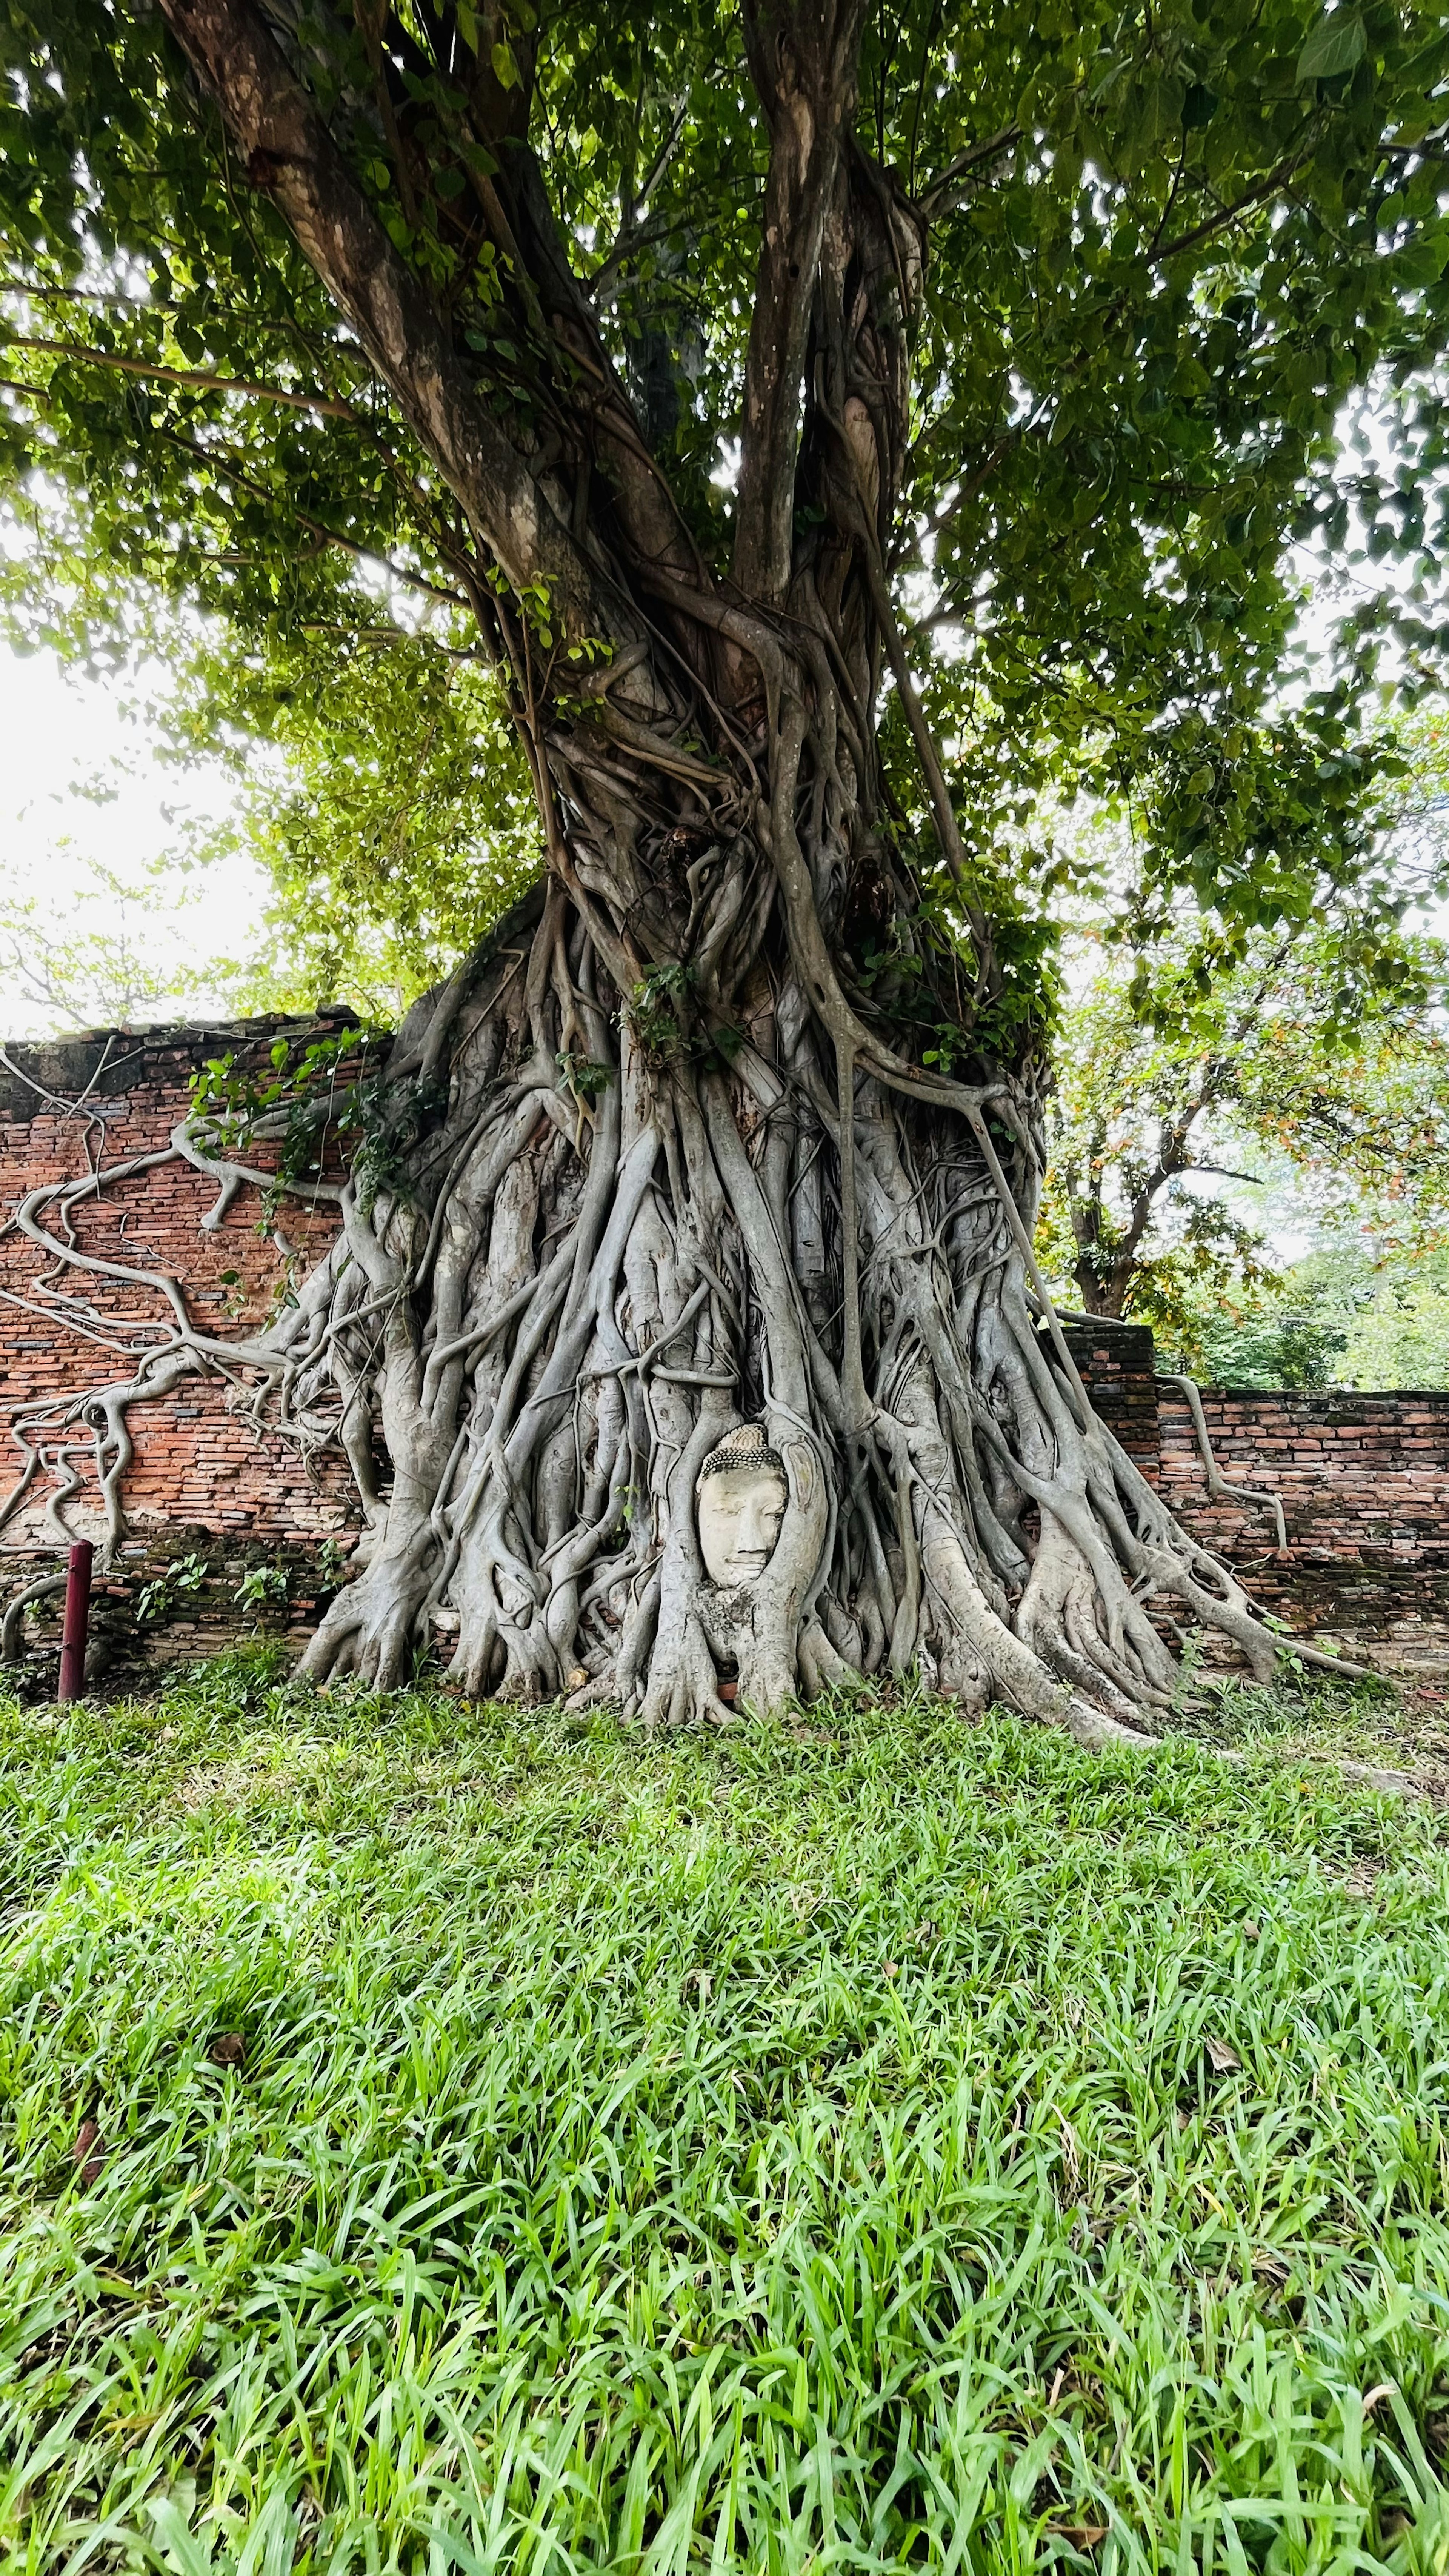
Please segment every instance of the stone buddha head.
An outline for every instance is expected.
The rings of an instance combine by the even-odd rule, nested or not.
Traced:
[[[697,1523],[701,1551],[709,1578],[720,1587],[735,1589],[755,1581],[768,1563],[777,1543],[788,1500],[788,1484],[780,1455],[768,1445],[761,1423],[739,1425],[705,1460],[696,1484]]]

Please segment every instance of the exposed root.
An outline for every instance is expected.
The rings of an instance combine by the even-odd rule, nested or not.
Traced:
[[[1217,1500],[1224,1497],[1266,1506],[1274,1515],[1277,1548],[1280,1554],[1286,1554],[1288,1547],[1286,1525],[1281,1499],[1275,1492],[1232,1484],[1223,1476],[1213,1449],[1197,1383],[1187,1375],[1163,1375],[1160,1382],[1178,1387],[1185,1397],[1192,1419],[1210,1496]]]

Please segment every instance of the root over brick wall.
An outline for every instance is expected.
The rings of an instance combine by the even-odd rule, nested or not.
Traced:
[[[1268,1506],[1212,1494],[1188,1406],[1178,1388],[1156,1377],[1152,1335],[1139,1327],[1078,1323],[1068,1333],[1093,1400],[1188,1527],[1238,1568],[1259,1600],[1294,1628],[1328,1636],[1386,1663],[1449,1672],[1449,1394],[1230,1394],[1205,1388],[1202,1399],[1211,1446],[1226,1482],[1279,1493],[1290,1546],[1280,1555]],[[48,1182],[164,1148],[189,1105],[191,1076],[218,1054],[265,1066],[272,1041],[346,1024],[342,1014],[309,1021],[254,1020],[222,1026],[108,1034],[0,1048],[0,1429],[8,1449],[0,1493],[23,1463],[10,1429],[37,1400],[106,1382],[112,1326],[165,1317],[163,1295],[138,1283],[59,1271],[12,1221],[28,1194]],[[323,1569],[357,1529],[354,1496],[341,1458],[323,1457],[309,1472],[289,1442],[256,1432],[235,1389],[212,1377],[131,1414],[137,1454],[127,1483],[132,1535],[101,1612],[121,1662],[194,1656],[237,1634],[250,1614],[235,1598],[250,1568],[281,1568],[288,1591],[265,1615],[298,1635],[316,1613]],[[260,1199],[244,1193],[215,1232],[201,1229],[216,1192],[202,1174],[175,1160],[102,1192],[79,1212],[77,1243],[92,1255],[183,1280],[197,1320],[218,1331],[260,1322],[332,1239],[332,1209],[283,1208],[279,1241],[258,1230]],[[7,1597],[32,1569],[59,1562],[60,1539],[39,1484],[0,1537],[0,1574]],[[93,1487],[66,1506],[74,1534],[100,1536]],[[173,1573],[145,1623],[135,1615],[141,1585],[162,1580]]]
[[[110,1337],[115,1328],[170,1320],[164,1293],[133,1279],[105,1278],[52,1263],[13,1221],[29,1194],[45,1184],[162,1150],[191,1105],[190,1081],[208,1059],[226,1055],[264,1072],[271,1043],[349,1025],[341,1012],[306,1021],[268,1020],[132,1034],[110,1031],[48,1044],[9,1043],[0,1055],[0,1496],[25,1461],[13,1428],[36,1402],[131,1374]],[[191,1379],[169,1397],[131,1411],[136,1453],[126,1486],[131,1538],[100,1602],[101,1630],[161,1661],[206,1651],[238,1632],[250,1615],[234,1598],[248,1570],[264,1562],[288,1573],[288,1604],[263,1605],[267,1617],[306,1620],[318,1596],[314,1569],[322,1540],[342,1540],[356,1527],[350,1482],[341,1459],[325,1457],[309,1472],[293,1444],[258,1432],[245,1415],[246,1396],[218,1376]],[[217,1230],[202,1230],[217,1189],[200,1171],[174,1159],[101,1190],[76,1212],[76,1244],[87,1255],[182,1280],[196,1323],[220,1334],[264,1321],[295,1276],[304,1275],[335,1233],[335,1211],[284,1203],[279,1237],[259,1231],[261,1195],[243,1191]],[[0,1536],[0,1574],[7,1599],[30,1573],[60,1561],[52,1479],[40,1478]],[[74,1535],[100,1538],[103,1522],[91,1476],[64,1511]],[[182,1559],[185,1573],[139,1627],[134,1612],[140,1590]],[[42,1645],[54,1618],[38,1613]]]

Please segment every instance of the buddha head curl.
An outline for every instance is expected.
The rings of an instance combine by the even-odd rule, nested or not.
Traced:
[[[706,1457],[695,1485],[699,1544],[708,1576],[719,1588],[736,1590],[757,1580],[775,1551],[790,1493],[783,1460],[767,1443],[763,1425],[746,1422],[733,1431]]]

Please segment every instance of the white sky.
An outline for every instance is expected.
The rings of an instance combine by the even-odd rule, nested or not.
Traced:
[[[219,862],[198,882],[180,876],[148,882],[148,870],[175,840],[175,816],[184,812],[221,820],[230,806],[231,786],[220,772],[200,764],[183,774],[158,764],[139,730],[122,713],[120,686],[65,674],[52,652],[22,658],[0,648],[0,898],[33,897],[55,930],[113,930],[122,914],[114,899],[97,891],[90,864],[99,863],[135,892],[124,908],[128,928],[163,971],[192,967],[211,957],[241,954],[250,945],[260,878],[247,861]],[[15,977],[0,958],[0,1040],[61,1024],[23,999]],[[101,803],[76,791],[102,770],[116,793]]]

